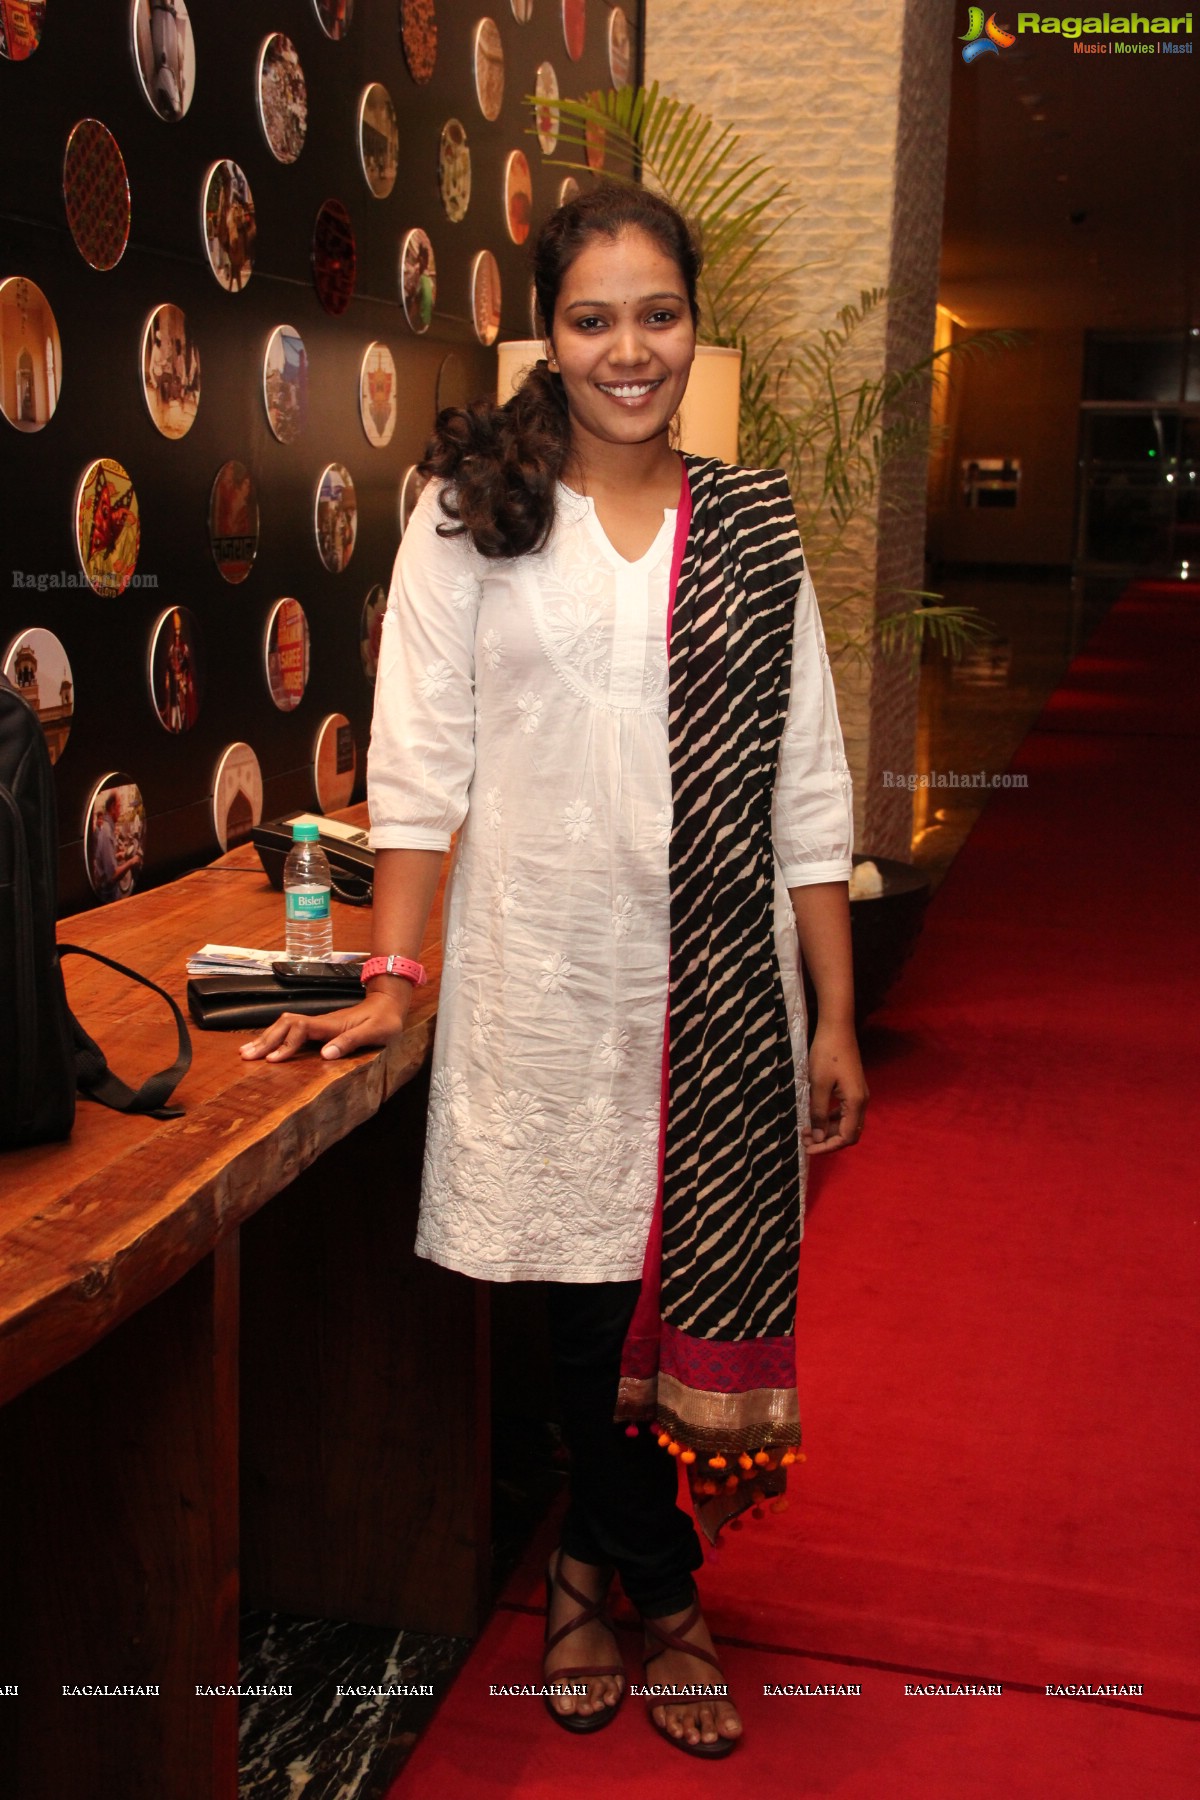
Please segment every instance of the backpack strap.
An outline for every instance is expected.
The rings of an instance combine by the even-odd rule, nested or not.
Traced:
[[[181,1010],[172,996],[161,987],[136,971],[91,950],[71,945],[60,945],[59,956],[77,954],[94,960],[150,989],[161,996],[170,1007],[177,1025],[179,1054],[172,1066],[151,1076],[135,1092],[110,1070],[103,1051],[71,1015],[71,1022],[75,1046],[76,1086],[85,1096],[121,1112],[147,1114],[154,1118],[166,1120],[183,1117],[185,1108],[165,1104],[192,1064],[192,1047],[189,1031]]]

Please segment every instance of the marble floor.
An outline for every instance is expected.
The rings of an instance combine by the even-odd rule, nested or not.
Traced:
[[[248,1700],[241,1719],[240,1800],[381,1800],[469,1650],[469,1640],[254,1613],[244,1615],[241,1681],[247,1685],[293,1685],[294,1700]],[[1126,583],[1084,583],[1078,580],[975,577],[934,583],[954,602],[975,605],[994,622],[998,638],[962,667],[929,658],[922,666],[914,772],[944,770],[1002,772],[1074,653]],[[518,1416],[508,1413],[494,1421],[494,1591],[498,1593],[565,1479],[564,1456],[554,1427],[538,1418],[536,1402]],[[922,789],[914,793],[914,859],[939,883],[988,799],[983,789]],[[533,1399],[536,1385],[531,1376],[541,1358],[535,1329],[516,1353],[524,1358],[497,1386]],[[392,1696],[337,1697],[337,1685],[345,1687],[429,1689]],[[512,1333],[506,1327],[498,1337],[512,1357]]]

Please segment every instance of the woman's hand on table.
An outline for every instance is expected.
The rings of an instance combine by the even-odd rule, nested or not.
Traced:
[[[338,1010],[314,1016],[285,1013],[256,1038],[242,1045],[239,1052],[244,1059],[286,1060],[309,1044],[321,1044],[321,1056],[332,1061],[364,1047],[381,1047],[404,1031],[411,995],[407,982],[388,982],[397,989],[396,993],[370,990],[359,1003]]]
[[[812,1155],[848,1147],[856,1143],[861,1135],[869,1094],[853,1027],[822,1027],[819,1016],[808,1058],[810,1089],[810,1126],[802,1130],[801,1137],[807,1152]]]

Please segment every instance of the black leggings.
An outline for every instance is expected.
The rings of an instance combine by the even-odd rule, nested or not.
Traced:
[[[625,1425],[613,1421],[622,1346],[639,1297],[639,1281],[596,1283],[544,1283],[563,1429],[571,1460],[571,1498],[561,1537],[563,1552],[589,1565],[614,1565],[629,1600],[643,1616],[659,1617],[688,1608],[696,1594],[691,1572],[701,1567],[704,1557],[692,1518],[677,1505],[677,1467],[643,1423],[634,1438],[627,1435]]]

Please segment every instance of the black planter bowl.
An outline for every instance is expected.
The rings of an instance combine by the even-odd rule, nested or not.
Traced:
[[[853,864],[872,861],[883,879],[883,892],[877,896],[850,900],[856,1027],[860,1029],[872,1012],[879,1007],[911,952],[922,926],[925,908],[930,895],[930,875],[898,860],[855,854]],[[804,978],[810,1043],[816,1022],[818,1003],[806,968]]]

